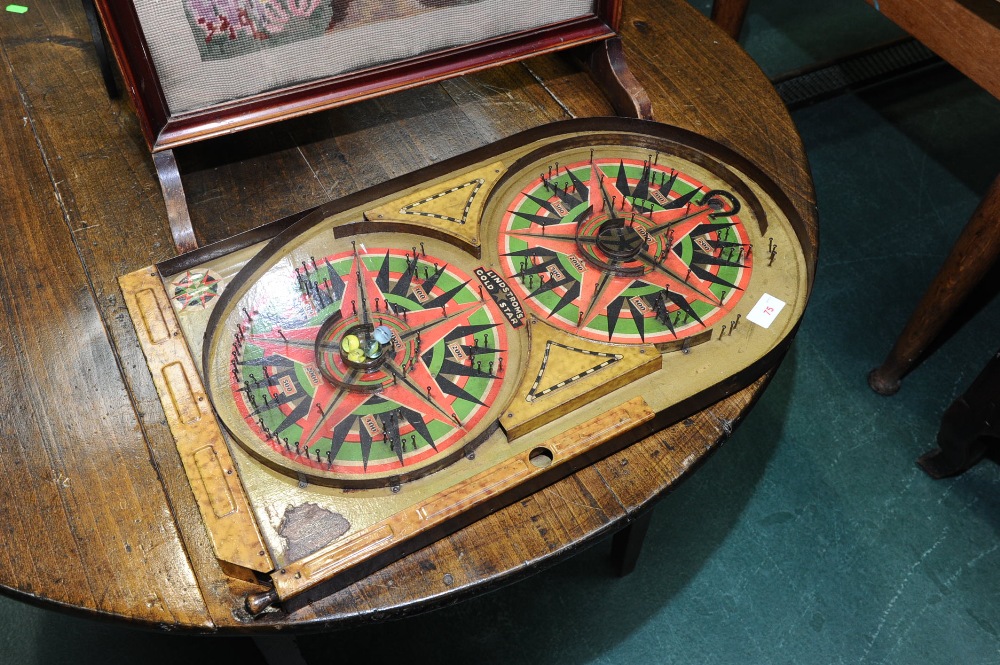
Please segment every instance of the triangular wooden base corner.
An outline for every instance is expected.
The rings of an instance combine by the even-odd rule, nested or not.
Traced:
[[[527,359],[527,369],[506,413],[501,419],[502,425],[511,440],[522,436],[581,406],[661,368],[662,358],[652,345],[623,346],[586,340],[566,333],[532,316],[529,320],[529,351]],[[544,326],[544,333],[539,335],[538,326]]]
[[[480,245],[480,222],[488,195],[505,170],[505,165],[498,161],[409,193],[375,208],[365,211],[365,217],[370,221],[418,221],[422,225],[453,236],[475,247]]]

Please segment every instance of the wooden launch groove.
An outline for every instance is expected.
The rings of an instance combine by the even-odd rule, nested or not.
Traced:
[[[136,326],[137,334],[185,470],[218,559],[249,570],[268,572],[275,568],[251,513],[243,487],[163,286],[155,269],[146,268],[121,277],[119,282],[132,319],[143,324]]]
[[[346,542],[336,544],[286,566],[272,575],[278,597],[283,598],[296,595],[349,569],[364,558],[376,565],[386,556],[391,556],[401,549],[411,551],[457,530],[478,516],[477,509],[488,507],[515,488],[522,494],[528,494],[557,476],[570,473],[573,460],[611,441],[615,436],[652,420],[655,414],[640,396],[618,406],[492,468],[456,485],[451,489],[428,499],[364,530]]]

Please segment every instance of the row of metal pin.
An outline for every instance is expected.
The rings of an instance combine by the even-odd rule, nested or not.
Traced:
[[[741,320],[741,314],[737,314],[736,319],[730,321],[728,327],[723,325],[720,330],[720,335],[718,339],[720,340],[724,337],[731,336],[734,331],[738,326]]]

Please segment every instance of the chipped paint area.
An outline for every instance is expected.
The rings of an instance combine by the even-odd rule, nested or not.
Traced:
[[[290,506],[285,512],[277,531],[287,544],[285,555],[288,561],[294,561],[305,557],[320,549],[345,534],[350,528],[350,523],[343,515],[321,507],[313,502],[295,506]]]

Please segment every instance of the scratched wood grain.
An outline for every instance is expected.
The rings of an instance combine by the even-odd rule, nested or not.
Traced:
[[[73,71],[49,72],[43,93],[29,84],[26,71],[12,71],[11,50],[15,47],[31,57],[47,57],[46,50],[83,51],[72,44],[47,44],[26,36],[12,48],[5,33],[0,71],[0,183],[0,205],[5,229],[0,236],[0,363],[5,381],[0,400],[3,453],[0,457],[0,500],[4,546],[0,550],[0,586],[37,600],[51,600],[83,612],[123,616],[148,625],[210,627],[205,604],[187,557],[134,407],[117,367],[117,360],[90,282],[75,245],[83,236],[69,179],[76,177],[60,166],[60,152],[45,144],[44,130],[35,120],[56,101],[46,95],[69,84]],[[75,106],[58,112],[75,113]]]

